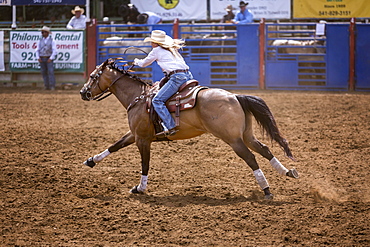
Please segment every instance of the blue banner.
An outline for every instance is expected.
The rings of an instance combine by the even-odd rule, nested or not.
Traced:
[[[86,5],[86,0],[12,0],[11,3],[11,5]]]

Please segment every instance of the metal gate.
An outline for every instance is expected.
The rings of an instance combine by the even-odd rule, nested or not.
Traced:
[[[325,35],[316,36],[316,24],[308,23],[288,23],[278,24],[266,24],[266,48],[265,52],[266,64],[266,88],[271,89],[337,90],[348,90],[349,68],[348,24],[327,24]]]
[[[196,79],[203,85],[211,87],[219,87],[227,89],[239,89],[258,88],[259,71],[258,30],[259,24],[243,25],[238,26],[223,24],[193,24],[185,25],[182,24],[178,26],[178,38],[186,40],[186,45],[181,52],[185,60],[190,67],[195,79]],[[174,36],[173,31],[176,27],[172,24],[146,25],[125,25],[116,24],[112,25],[97,25],[97,63],[100,64],[110,57],[122,57],[130,63],[136,58],[144,58],[146,54],[137,50],[127,48],[134,46],[148,52],[151,50],[150,42],[144,43],[143,39],[151,34],[151,30],[157,29],[163,30],[169,35]],[[151,81],[159,81],[163,76],[160,67],[154,64],[145,68],[135,67],[135,73],[142,78]]]
[[[180,37],[186,40],[186,46],[183,50],[183,54],[184,58],[190,67],[195,79],[200,81],[202,85],[213,87],[219,87],[227,89],[258,89],[258,84],[259,72],[258,68],[259,64],[258,37],[258,24],[244,25],[210,24],[194,24],[190,25],[180,25]]]
[[[143,58],[151,51],[151,46],[149,42],[143,42],[144,38],[150,36],[151,30],[157,29],[165,31],[167,34],[172,35],[173,25],[171,24],[149,25],[135,25],[114,24],[110,25],[97,25],[97,33],[96,31],[97,41],[96,51],[97,57],[97,63],[99,64],[112,57],[123,57],[129,65],[136,58]],[[135,67],[135,74],[144,80],[151,81],[159,80],[163,75],[159,67],[151,65],[145,68]]]
[[[266,88],[273,89],[312,88],[324,88],[327,84],[327,65],[326,42],[325,36],[319,37],[315,37],[315,24],[294,24],[288,23],[286,24],[266,24],[266,84]]]
[[[316,36],[316,23],[265,23],[265,39],[261,38],[259,31],[264,30],[262,25],[255,23],[246,25],[210,24],[181,24],[177,26],[173,24],[143,25],[96,25],[96,32],[97,39],[96,50],[97,64],[101,63],[110,57],[123,57],[130,63],[135,57],[142,58],[146,56],[143,52],[127,48],[134,46],[149,52],[151,48],[150,44],[142,42],[145,37],[150,36],[151,30],[157,29],[164,30],[168,34],[185,40],[187,46],[181,51],[194,76],[202,85],[230,89],[257,89],[261,88],[272,89],[303,90],[348,90],[350,82],[350,70],[355,63],[355,90],[364,91],[370,91],[370,56],[367,52],[370,43],[369,24],[356,24],[356,45],[355,62],[350,64],[350,49],[352,55],[355,49],[350,47],[350,25],[346,23],[332,23],[326,24],[325,35]],[[142,78],[151,81],[158,81],[164,76],[158,65],[152,65],[145,68],[135,67],[136,74]],[[260,49],[260,41],[264,41],[266,49]]]
[[[355,89],[358,91],[369,91],[370,89],[370,52],[369,54],[370,48],[370,24],[356,24],[356,59],[355,63],[356,67],[355,72],[356,70],[356,85]]]

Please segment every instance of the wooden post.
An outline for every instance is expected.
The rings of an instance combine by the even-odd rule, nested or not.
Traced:
[[[177,17],[174,21],[173,26],[173,38],[175,39],[179,39],[179,20]]]
[[[92,19],[90,24],[88,26],[87,24],[86,33],[86,45],[87,50],[86,65],[86,69],[84,77],[85,77],[85,80],[95,68],[97,64],[96,57],[98,56],[96,55],[97,49],[97,44],[96,40],[97,40],[96,34],[97,32],[96,27],[97,29],[96,19]]]
[[[349,57],[350,61],[349,62],[349,70],[350,68],[349,75],[349,89],[350,91],[354,91],[355,89],[355,18],[351,18],[350,22],[349,35],[349,53],[350,51]]]
[[[265,20],[263,17],[260,22],[259,29],[259,88],[261,89],[265,89],[265,28],[266,30]]]

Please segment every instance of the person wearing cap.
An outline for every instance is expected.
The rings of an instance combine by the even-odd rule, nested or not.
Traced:
[[[233,10],[236,10],[231,6],[233,5],[228,5],[225,9],[227,12],[227,14],[223,16],[222,21],[221,19],[221,23],[232,23],[232,21],[235,17],[235,13],[234,15]]]
[[[71,11],[74,16],[71,18],[66,27],[68,29],[85,29],[86,27],[86,17],[87,16],[83,15],[84,11],[84,9],[79,7],[80,6],[75,6],[75,8]]]
[[[133,64],[142,67],[146,67],[156,61],[168,79],[168,82],[163,85],[155,96],[152,101],[155,110],[161,119],[164,131],[157,134],[157,136],[169,136],[174,135],[177,131],[175,122],[167,108],[165,103],[172,95],[176,93],[182,84],[193,78],[188,66],[181,55],[178,50],[186,44],[183,40],[173,39],[161,30],[153,30],[150,37],[145,38],[143,42],[151,42],[152,48],[151,52],[143,59],[135,58]]]
[[[240,9],[240,13],[239,11],[236,16],[232,21],[235,24],[245,24],[253,22],[253,16],[252,12],[248,9],[245,7],[249,4],[242,1],[240,1],[239,5]]]
[[[44,83],[45,90],[54,90],[55,88],[54,64],[53,62],[56,58],[57,54],[56,44],[50,35],[51,32],[49,27],[45,26],[41,29],[42,38],[39,40],[36,51],[36,56],[40,64],[41,71]]]
[[[150,24],[150,25],[162,23],[162,18],[153,12],[147,11],[142,13],[137,16],[137,23],[140,24]]]

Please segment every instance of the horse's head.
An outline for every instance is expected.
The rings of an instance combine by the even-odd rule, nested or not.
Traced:
[[[110,86],[112,86],[114,82],[118,79],[116,74],[113,74],[116,76],[112,76],[112,71],[113,73],[112,66],[116,60],[113,59],[108,59],[100,65],[96,67],[96,69],[91,73],[89,78],[80,91],[81,96],[83,100],[94,100],[99,98],[108,91]]]

